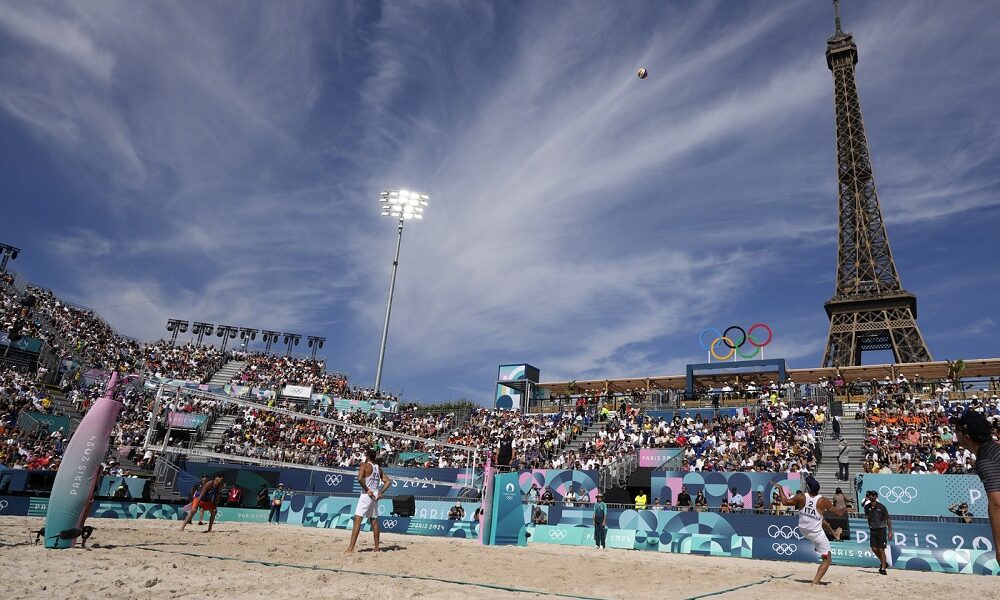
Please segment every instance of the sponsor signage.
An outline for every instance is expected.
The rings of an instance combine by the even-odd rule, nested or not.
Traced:
[[[954,504],[967,503],[972,516],[984,518],[988,517],[988,502],[984,487],[977,475],[899,475],[863,474],[858,476],[859,495],[863,497],[866,491],[873,490],[878,492],[880,501],[889,509],[890,514],[917,515],[955,516],[947,509]]]
[[[638,467],[646,467],[657,468],[672,460],[679,458],[683,453],[683,449],[679,448],[643,448],[638,450]]]
[[[203,414],[173,411],[168,414],[168,425],[173,428],[184,429],[197,429],[207,421],[208,416]]]
[[[312,391],[312,386],[286,385],[282,391],[282,396],[307,400],[311,398]]]

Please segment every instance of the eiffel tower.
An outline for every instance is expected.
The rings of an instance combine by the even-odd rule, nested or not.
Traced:
[[[879,203],[856,84],[854,67],[858,60],[857,47],[850,33],[844,33],[841,28],[838,0],[834,0],[836,33],[828,39],[826,56],[834,81],[837,142],[839,227],[838,268],[835,294],[824,306],[831,324],[822,366],[833,367],[861,365],[862,352],[891,349],[896,363],[926,362],[932,360],[916,321],[916,296],[902,288],[890,248]]]

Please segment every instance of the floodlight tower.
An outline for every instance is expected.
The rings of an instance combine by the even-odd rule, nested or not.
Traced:
[[[268,330],[262,330],[263,338],[264,343],[265,341],[265,355],[269,354],[270,349],[272,344],[277,342],[280,336],[280,332]]]
[[[397,241],[394,260],[392,266],[388,300],[381,341],[374,390],[377,394],[380,387],[394,288],[398,264],[404,221],[413,219],[422,220],[425,208],[429,203],[429,195],[407,190],[387,190],[380,194],[381,215],[391,217],[398,218]]]
[[[187,332],[189,322],[185,320],[173,319],[168,319],[166,329],[172,333],[171,338],[171,348],[175,345],[178,334]]]
[[[316,359],[317,351],[322,348],[326,339],[325,337],[312,336],[308,336],[308,345],[311,350],[311,358],[315,360]]]
[[[222,339],[221,351],[224,353],[229,340],[235,338],[239,330],[237,327],[225,325],[219,325],[216,329],[216,335]]]
[[[19,254],[20,249],[6,244],[0,243],[0,273],[5,273],[8,261],[9,260],[16,260]]]
[[[214,328],[213,324],[198,322],[193,322],[192,333],[198,335],[196,346],[201,346],[205,335],[212,335]]]
[[[241,327],[240,330],[241,346],[241,350],[246,351],[249,343],[251,340],[255,340],[259,329]]]
[[[290,356],[292,352],[293,345],[297,346],[301,338],[301,334],[289,333],[283,333],[283,343],[288,345],[287,346],[286,356]]]

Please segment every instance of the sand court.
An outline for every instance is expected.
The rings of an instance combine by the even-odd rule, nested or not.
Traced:
[[[202,534],[197,526],[181,533],[177,521],[94,519],[87,521],[97,529],[87,549],[51,550],[29,544],[29,531],[43,526],[40,518],[14,517],[0,519],[0,566],[9,599],[98,597],[127,599],[224,598],[268,599],[371,598],[659,598],[676,599],[701,597],[750,598],[806,593],[818,598],[872,597],[890,592],[901,597],[947,594],[974,597],[1000,597],[1000,578],[891,570],[888,577],[879,576],[874,568],[832,567],[819,591],[807,587],[816,565],[795,563],[549,545],[485,547],[469,540],[385,534],[382,553],[372,553],[371,535],[363,532],[355,555],[345,555],[349,531],[241,523],[220,523],[212,534]]]

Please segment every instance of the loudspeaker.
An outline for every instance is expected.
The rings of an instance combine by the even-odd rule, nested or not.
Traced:
[[[402,517],[412,517],[415,513],[415,501],[414,496],[410,495],[398,496],[392,498],[393,509],[390,515]]]

